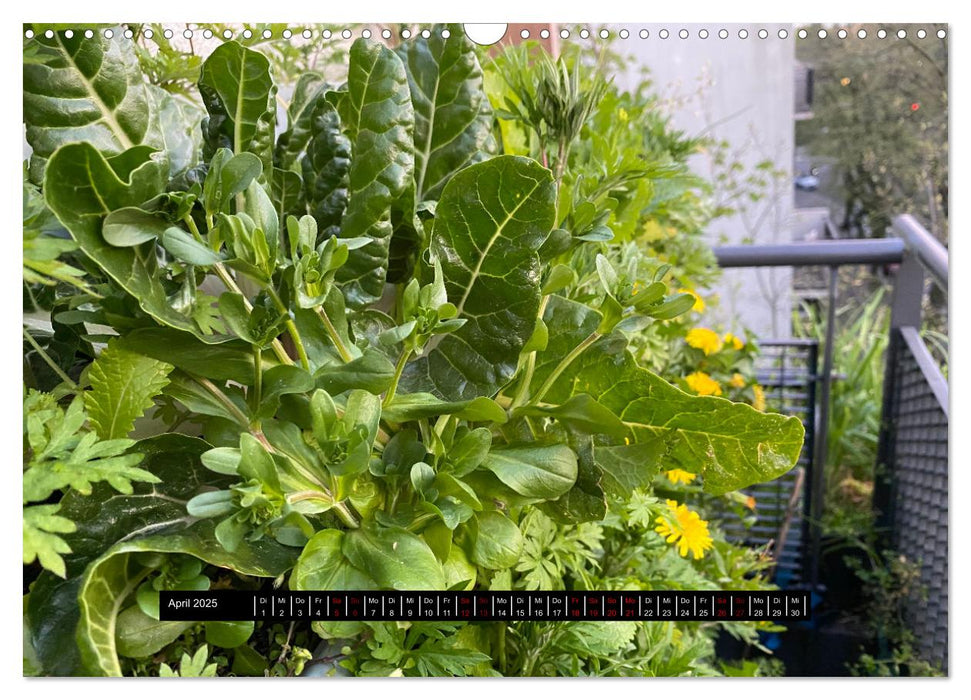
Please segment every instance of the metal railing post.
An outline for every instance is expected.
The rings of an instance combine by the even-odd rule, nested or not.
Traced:
[[[891,314],[888,344],[886,354],[880,431],[877,448],[877,459],[873,497],[873,507],[876,513],[877,530],[886,540],[892,531],[893,521],[894,480],[891,472],[894,461],[896,426],[895,376],[900,350],[901,336],[900,329],[906,327],[920,328],[922,319],[922,306],[925,283],[924,267],[917,252],[908,248],[895,275],[891,303]]]
[[[821,546],[823,503],[825,495],[829,410],[834,357],[834,345],[838,267],[829,266],[828,303],[826,333],[820,395],[818,429],[816,433],[810,489],[811,516],[810,521],[810,558],[812,590],[817,590],[819,581],[819,563]]]

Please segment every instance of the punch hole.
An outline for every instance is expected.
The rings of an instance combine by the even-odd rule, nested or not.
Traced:
[[[486,46],[494,44],[501,40],[506,33],[508,27],[507,24],[497,24],[467,24],[463,25],[466,34],[470,40],[479,45]]]

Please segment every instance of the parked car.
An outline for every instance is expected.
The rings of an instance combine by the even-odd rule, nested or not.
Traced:
[[[818,189],[820,182],[818,177],[814,174],[804,174],[806,175],[801,175],[795,178],[795,186],[799,189],[809,191],[814,191]]]

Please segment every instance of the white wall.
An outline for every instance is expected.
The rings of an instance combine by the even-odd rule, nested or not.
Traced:
[[[676,127],[692,135],[705,134],[729,141],[730,159],[743,164],[742,178],[750,174],[760,161],[769,160],[784,174],[772,180],[762,201],[745,203],[749,210],[714,221],[706,236],[711,244],[790,241],[793,200],[792,172],[794,128],[793,109],[794,41],[792,25],[648,25],[611,25],[612,34],[626,27],[631,36],[613,43],[616,49],[632,56],[637,64],[625,75],[616,77],[617,84],[628,89],[640,81],[640,67],[648,67],[655,92],[661,95]],[[785,269],[727,270],[715,289],[721,303],[710,306],[705,321],[741,331],[748,328],[763,338],[789,336],[791,271]],[[711,154],[702,154],[693,158],[692,167],[700,175],[711,180],[722,167],[712,164]],[[758,38],[758,30],[764,28],[768,33],[767,39]],[[717,35],[723,27],[730,33],[724,40]],[[777,32],[786,28],[789,38],[780,39]],[[659,31],[666,28],[670,33],[666,39],[660,38]],[[685,40],[677,35],[682,28],[690,33]],[[648,29],[649,37],[642,40],[639,30]],[[741,28],[749,33],[744,40],[737,35]],[[708,38],[698,37],[701,29],[708,30]],[[727,194],[723,189],[717,196],[725,198]]]

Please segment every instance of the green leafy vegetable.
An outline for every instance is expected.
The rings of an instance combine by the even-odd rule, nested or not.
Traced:
[[[89,376],[93,389],[85,395],[85,405],[90,421],[102,439],[113,439],[127,437],[136,419],[143,415],[144,411],[153,405],[153,400],[168,383],[168,375],[174,368],[166,363],[133,353],[118,347],[116,343],[110,342],[92,365]]]

